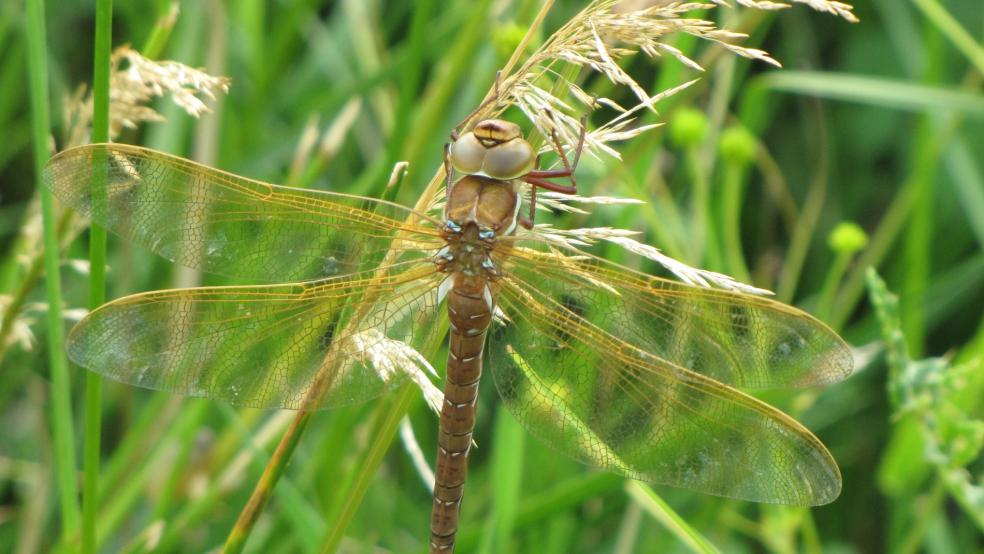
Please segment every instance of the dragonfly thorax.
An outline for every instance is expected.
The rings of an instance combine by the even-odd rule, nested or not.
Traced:
[[[481,238],[490,239],[511,234],[515,230],[520,202],[518,191],[514,181],[491,178],[477,175],[465,175],[452,184],[449,192],[445,209],[445,238],[459,234],[455,229],[464,230],[469,224],[473,224],[478,228],[478,232],[486,231]]]
[[[453,222],[449,221],[445,227],[444,234],[448,245],[435,256],[435,261],[446,273],[461,273],[468,276],[484,276],[490,278],[495,277],[496,269],[490,255],[495,241],[495,232],[490,229],[482,229],[472,221],[468,223],[462,228]]]
[[[451,185],[445,210],[445,222],[443,236],[448,245],[438,253],[435,260],[446,272],[495,277],[496,269],[490,255],[498,237],[509,235],[515,231],[520,201],[514,182],[474,175],[466,175]]]

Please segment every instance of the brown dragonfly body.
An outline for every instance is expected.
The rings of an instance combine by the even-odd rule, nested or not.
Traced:
[[[544,172],[534,169],[533,148],[521,137],[518,125],[500,120],[487,120],[478,123],[473,131],[461,137],[453,136],[454,141],[449,150],[449,166],[470,172],[448,186],[443,235],[449,245],[438,253],[436,260],[442,270],[450,274],[445,283],[450,329],[450,338],[443,406],[441,410],[431,527],[431,552],[453,552],[475,420],[486,333],[495,309],[497,268],[492,256],[497,239],[513,234],[518,224],[531,225],[531,219],[519,219],[520,195],[515,178],[524,178],[528,181],[552,177],[569,177],[573,167],[557,172]]]
[[[450,324],[450,339],[443,404],[440,417],[431,528],[431,551],[447,551],[453,548],[474,426],[486,331],[492,319],[495,297],[487,270],[479,265],[472,271],[463,270],[452,273],[447,299],[447,306]],[[478,226],[472,221],[461,228],[460,250],[475,249],[470,252],[461,252],[466,256],[477,250],[484,250],[483,239],[478,238]]]
[[[430,392],[425,356],[443,337],[445,313],[450,325],[450,345],[441,415],[430,539],[432,553],[449,553],[454,549],[484,358],[503,405],[531,434],[572,459],[628,477],[748,501],[815,506],[833,501],[841,491],[840,473],[831,455],[812,433],[787,415],[739,389],[813,386],[838,381],[852,372],[851,350],[833,331],[804,312],[760,296],[686,284],[646,274],[599,258],[532,226],[537,188],[570,194],[576,190],[573,174],[584,139],[584,128],[570,162],[554,135],[552,139],[563,168],[540,170],[538,156],[514,123],[485,119],[464,135],[453,134],[445,159],[448,178],[443,218],[370,197],[279,186],[235,175],[168,154],[130,145],[94,144],[62,151],[45,166],[43,182],[61,201],[115,232],[174,262],[254,283],[145,292],[117,299],[92,311],[71,331],[67,354],[78,364],[118,382],[253,407],[318,410],[368,401],[413,380]]]

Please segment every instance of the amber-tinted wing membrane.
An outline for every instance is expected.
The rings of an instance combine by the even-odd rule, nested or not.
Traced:
[[[137,243],[176,263],[210,272],[263,282],[283,282],[324,278],[372,269],[391,248],[404,259],[423,256],[442,246],[431,218],[395,204],[357,196],[277,186],[237,176],[174,156],[135,146],[119,144],[93,144],[66,150],[53,157],[44,170],[43,182],[59,199],[114,232]],[[93,185],[105,179],[106,197],[93,200]],[[398,235],[402,240],[395,244],[391,240]]]
[[[138,386],[222,400],[238,405],[267,408],[316,409],[364,401],[401,382],[406,374],[394,371],[385,361],[399,358],[402,344],[418,348],[440,313],[437,309],[437,284],[442,276],[432,265],[412,262],[378,272],[297,284],[181,289],[144,293],[117,299],[92,312],[72,330],[67,348],[73,361],[109,378]]]
[[[573,257],[525,248],[511,248],[505,264],[508,273],[522,280],[537,283],[551,299],[612,335],[644,351],[655,354],[674,364],[732,386],[747,388],[803,387],[836,382],[848,376],[853,368],[853,359],[848,345],[827,326],[805,312],[767,298],[692,286],[636,272],[582,252]]]
[[[642,282],[637,274],[588,260],[563,260],[547,254],[516,251],[504,265],[510,271],[500,282],[499,303],[509,321],[490,330],[488,347],[491,369],[505,403],[530,432],[576,460],[638,479],[687,488],[711,494],[754,501],[812,506],[831,502],[840,492],[840,474],[830,454],[809,431],[781,412],[724,383],[762,386],[830,381],[835,376],[811,377],[810,370],[788,361],[808,350],[822,371],[830,356],[846,356],[846,350],[830,331],[801,312],[761,299],[689,287],[659,280]],[[788,349],[780,345],[796,336],[807,340],[826,339],[825,346],[792,343]],[[836,361],[838,376],[849,372],[849,361]]]

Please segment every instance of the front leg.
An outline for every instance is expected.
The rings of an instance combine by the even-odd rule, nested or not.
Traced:
[[[564,185],[547,180],[548,178],[567,177],[571,176],[560,173],[556,173],[556,171],[563,172],[567,170],[550,170],[546,171],[533,171],[520,178],[534,187],[538,187],[555,192],[566,194],[577,194],[576,182],[570,185]]]
[[[453,166],[450,157],[450,151],[451,143],[445,143],[443,163],[446,174],[446,195],[450,195],[450,190],[453,180]]]

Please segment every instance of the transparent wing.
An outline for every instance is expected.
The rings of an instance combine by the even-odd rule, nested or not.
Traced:
[[[424,256],[442,245],[432,218],[393,203],[356,196],[278,186],[237,176],[184,159],[141,147],[119,144],[94,144],[69,149],[54,156],[45,168],[42,181],[60,200],[118,234],[148,248],[167,259],[189,267],[199,267],[207,271],[262,282],[282,282],[318,279],[367,270],[380,263],[383,254],[392,248],[406,259]],[[93,183],[100,179],[106,180],[106,201],[93,201]]]
[[[803,311],[763,297],[691,286],[633,271],[605,260],[582,253],[575,257],[523,248],[510,248],[505,263],[507,273],[525,281],[536,283],[554,301],[612,335],[644,351],[655,354],[672,363],[729,385],[744,388],[802,387],[836,382],[848,376],[854,367],[849,346],[827,326]]]
[[[768,301],[654,280],[644,288],[635,275],[601,267],[584,259],[581,274],[560,271],[571,262],[553,263],[535,256],[506,264],[513,271],[499,281],[499,304],[509,320],[490,330],[488,348],[491,370],[506,406],[530,432],[562,452],[585,463],[637,479],[687,488],[705,493],[753,501],[798,505],[821,505],[836,499],[841,485],[839,470],[829,452],[807,429],[783,413],[711,377],[719,376],[744,383],[764,384],[818,382],[801,371],[769,373],[770,356],[782,360],[793,354],[781,348],[774,355],[764,352],[779,342],[750,342],[753,353],[739,352],[750,339],[736,340],[732,314],[759,319],[756,325],[777,329],[774,317],[794,317],[798,312],[789,308],[782,310]],[[722,349],[710,348],[708,341],[723,331],[730,342]],[[696,352],[706,357],[689,367],[682,364]],[[729,365],[721,369],[710,364],[712,356]],[[658,318],[645,326],[639,322],[644,317]],[[760,332],[749,323],[748,333]]]
[[[241,406],[311,410],[364,401],[401,382],[406,374],[399,366],[406,361],[405,346],[419,348],[438,316],[436,285],[443,276],[430,264],[411,263],[393,267],[389,274],[373,273],[295,284],[165,290],[128,296],[103,305],[81,321],[71,332],[67,349],[72,360],[108,378],[143,387],[222,400]]]

